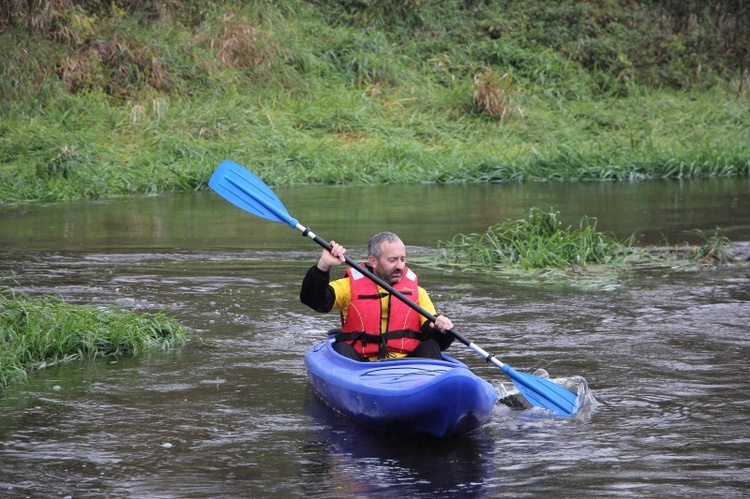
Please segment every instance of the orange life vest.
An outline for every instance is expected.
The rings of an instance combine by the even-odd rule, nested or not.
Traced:
[[[346,317],[342,319],[342,331],[336,339],[351,344],[362,357],[385,357],[388,352],[407,354],[413,351],[420,343],[420,315],[400,300],[380,291],[376,284],[355,269],[350,268],[345,271],[351,286],[351,298]],[[392,287],[416,303],[419,303],[418,282],[417,276],[407,266],[404,270],[401,280]],[[383,311],[381,299],[388,295],[387,331],[381,331]]]

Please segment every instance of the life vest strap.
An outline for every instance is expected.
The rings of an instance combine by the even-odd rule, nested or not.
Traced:
[[[361,294],[356,296],[360,299],[381,299],[389,295],[388,293],[383,292],[379,293],[366,295]]]
[[[379,292],[381,293],[371,294],[363,294],[358,295],[356,296],[360,299],[381,299],[386,297],[390,295],[389,293],[385,292]],[[413,294],[411,291],[403,291],[402,294],[406,296],[409,296]]]
[[[420,339],[422,332],[410,330],[396,330],[377,335],[371,334],[364,332],[340,332],[335,335],[335,342],[352,342],[349,344],[353,344],[358,341],[364,346],[370,343],[376,343],[380,345],[378,358],[386,358],[388,353],[387,346],[388,341],[394,339],[408,338],[413,339]]]

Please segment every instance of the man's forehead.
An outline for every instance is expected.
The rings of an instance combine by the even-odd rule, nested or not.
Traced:
[[[402,241],[396,241],[390,242],[384,241],[381,245],[381,249],[384,254],[388,254],[389,256],[393,256],[397,254],[405,254],[405,247]]]

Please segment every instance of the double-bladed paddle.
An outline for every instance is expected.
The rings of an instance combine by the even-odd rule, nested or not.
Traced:
[[[209,186],[226,200],[245,211],[257,216],[276,222],[286,223],[291,227],[300,230],[303,236],[308,237],[327,250],[332,251],[331,245],[293,218],[273,191],[258,177],[240,165],[227,159],[218,166],[209,182]],[[511,378],[515,386],[531,405],[549,409],[559,416],[571,415],[577,412],[579,406],[576,394],[553,382],[535,375],[516,371],[454,330],[447,331],[465,345],[491,363],[498,367]],[[346,263],[356,269],[381,287],[432,322],[436,320],[435,316],[418,305],[377,276],[346,255]]]

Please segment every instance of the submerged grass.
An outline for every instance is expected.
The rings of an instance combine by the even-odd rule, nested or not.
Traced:
[[[438,241],[439,251],[422,264],[487,273],[488,270],[494,276],[504,276],[525,282],[565,283],[596,289],[614,285],[620,272],[627,269],[633,270],[657,267],[700,269],[711,267],[744,266],[750,265],[750,245],[742,243],[733,244],[728,238],[717,234],[710,235],[696,230],[703,241],[700,245],[634,247],[635,236],[620,240],[610,233],[597,231],[597,219],[584,216],[577,227],[563,228],[555,211],[546,212],[533,207],[524,219],[510,220],[489,227],[485,233],[459,234],[449,241]]]
[[[51,297],[35,300],[7,289],[0,289],[0,388],[20,379],[25,379],[27,372],[61,363],[85,359],[138,354],[153,348],[165,349],[183,344],[186,339],[186,329],[178,323],[161,313],[153,315],[140,315],[114,308],[101,309],[69,304],[59,298]]]
[[[483,234],[458,235],[451,241],[439,243],[442,249],[441,258],[452,263],[460,263],[482,267],[515,266],[526,270],[533,269],[562,268],[592,264],[610,264],[622,259],[632,252],[633,237],[623,241],[619,241],[611,235],[597,231],[597,220],[589,217],[583,217],[577,230],[570,227],[562,228],[562,223],[557,220],[557,212],[532,209],[526,218],[498,224],[491,227]]]
[[[709,235],[700,230],[695,230],[704,242],[700,245],[692,247],[688,253],[689,257],[702,263],[714,263],[712,262],[724,263],[732,260],[732,246],[731,242],[727,237],[716,234]]]

